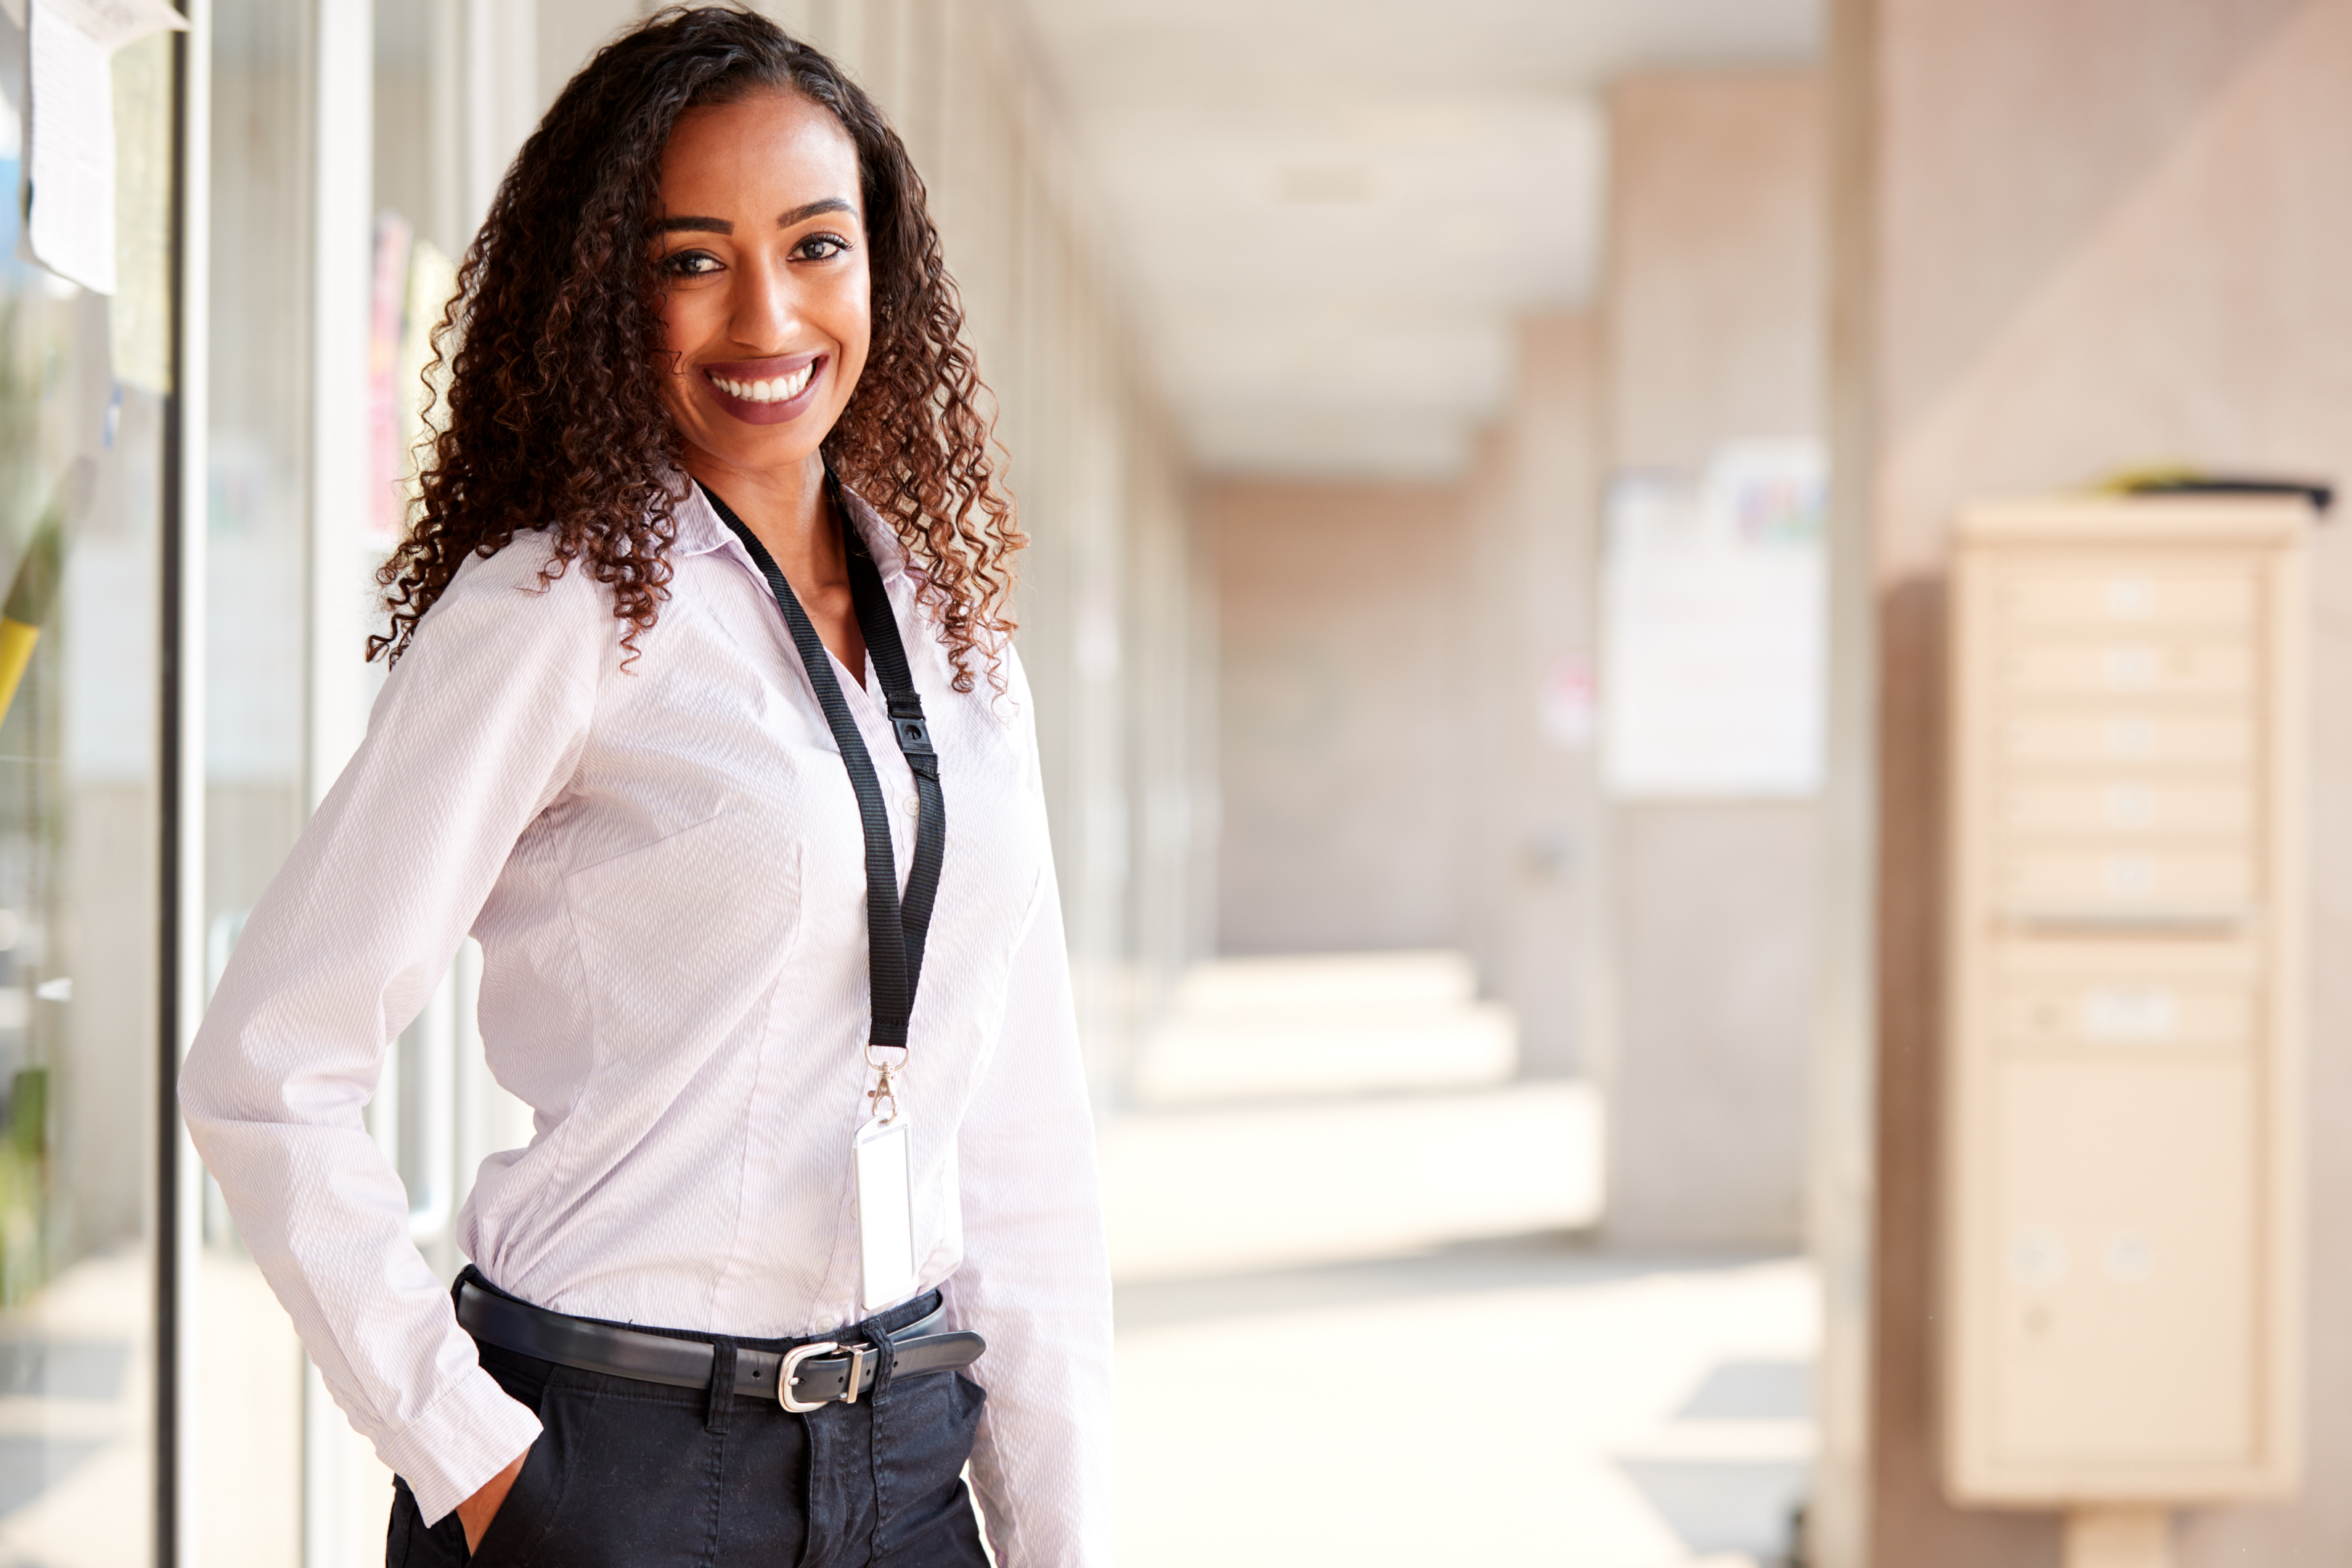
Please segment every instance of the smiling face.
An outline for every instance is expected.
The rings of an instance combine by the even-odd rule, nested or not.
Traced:
[[[660,227],[654,243],[665,293],[659,316],[670,369],[663,396],[687,444],[687,467],[699,478],[720,479],[730,471],[767,471],[809,465],[850,400],[866,360],[871,333],[871,304],[856,145],[831,112],[797,94],[766,91],[740,101],[689,110],[678,119],[663,156]]]

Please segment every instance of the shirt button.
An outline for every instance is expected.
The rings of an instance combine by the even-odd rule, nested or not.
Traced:
[[[902,797],[899,803],[902,812],[908,816],[916,816],[919,815],[920,804],[919,795],[909,795]]]

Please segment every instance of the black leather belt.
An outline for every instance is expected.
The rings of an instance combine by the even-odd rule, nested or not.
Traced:
[[[678,1387],[707,1389],[710,1386],[715,1352],[709,1342],[650,1334],[553,1312],[483,1289],[470,1279],[460,1280],[457,1295],[457,1319],[477,1340],[511,1352],[581,1370]],[[740,1395],[776,1400],[788,1411],[805,1412],[833,1402],[853,1403],[873,1387],[882,1360],[878,1347],[821,1340],[780,1352],[738,1348],[733,1391]],[[889,1334],[893,1378],[962,1368],[976,1361],[986,1346],[982,1335],[969,1331],[940,1331],[945,1308]]]

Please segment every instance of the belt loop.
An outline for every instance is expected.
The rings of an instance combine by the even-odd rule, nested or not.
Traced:
[[[723,1436],[728,1432],[735,1398],[737,1344],[730,1337],[715,1336],[712,1341],[712,1367],[706,1426],[708,1433]]]
[[[881,1318],[877,1316],[858,1326],[872,1346],[877,1364],[873,1382],[867,1398],[878,1398],[888,1386],[895,1365],[895,1344]]]

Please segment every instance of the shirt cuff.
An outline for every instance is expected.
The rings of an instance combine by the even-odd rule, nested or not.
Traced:
[[[377,1443],[378,1457],[408,1483],[425,1524],[435,1524],[473,1494],[536,1441],[543,1427],[532,1411],[506,1393],[487,1372],[478,1366],[405,1427]]]

